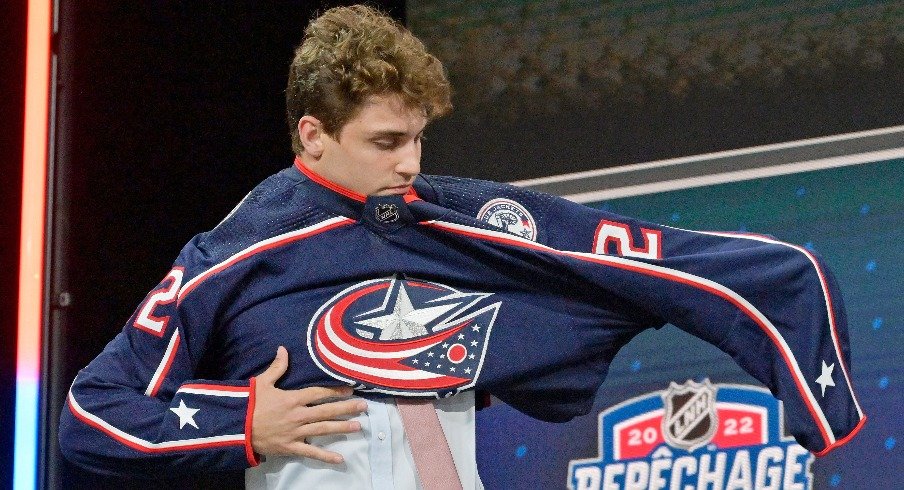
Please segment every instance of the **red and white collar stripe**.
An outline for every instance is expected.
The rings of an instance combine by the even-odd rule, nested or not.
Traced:
[[[314,182],[335,192],[351,199],[362,203],[366,202],[367,196],[363,195],[325,178],[312,170],[297,156],[294,161],[295,167],[304,175]],[[403,197],[406,203],[420,199],[412,185]]]

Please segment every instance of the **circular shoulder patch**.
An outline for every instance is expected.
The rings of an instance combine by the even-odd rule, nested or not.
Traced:
[[[524,207],[517,202],[506,198],[498,198],[490,201],[483,206],[478,213],[477,219],[483,222],[490,224],[507,232],[536,242],[537,234],[537,228],[533,217]]]

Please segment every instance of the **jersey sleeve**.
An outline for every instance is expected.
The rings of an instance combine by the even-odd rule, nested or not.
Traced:
[[[810,250],[763,235],[683,230],[608,213],[556,197],[507,185],[453,178],[435,178],[430,180],[437,190],[437,202],[476,220],[475,225],[490,225],[515,237],[511,239],[488,238],[488,240],[535,252],[537,261],[555,257],[554,266],[566,270],[594,288],[601,297],[617,297],[645,316],[670,323],[710,343],[730,355],[739,366],[769,388],[784,405],[788,429],[800,444],[820,456],[845,443],[861,428],[866,419],[853,390],[850,371],[850,354],[846,315],[840,290],[825,261]]]
[[[220,306],[212,294],[188,293],[194,283],[207,267],[205,256],[195,245],[197,239],[185,247],[173,268],[136,310],[123,329],[90,364],[79,372],[72,385],[61,418],[59,434],[61,451],[70,461],[98,473],[150,477],[161,477],[198,470],[207,472],[243,469],[258,464],[251,447],[250,424],[254,406],[254,380],[225,381],[194,379],[200,357],[213,330]]]
[[[731,356],[740,367],[767,386],[784,404],[789,430],[800,444],[820,456],[848,441],[867,420],[855,395],[850,375],[850,353],[846,314],[838,285],[825,261],[812,251],[768,236],[744,233],[691,231],[644,222],[557,199],[546,208],[539,232],[546,228],[546,244],[558,250],[572,251],[571,256],[587,268],[615,270],[621,281],[614,290],[631,297],[660,318],[712,344]],[[612,289],[612,275],[600,276],[600,286]]]

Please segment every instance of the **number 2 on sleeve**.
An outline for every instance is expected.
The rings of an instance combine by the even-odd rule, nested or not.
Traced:
[[[610,243],[615,246],[615,254],[619,256],[652,259],[662,259],[662,233],[658,230],[640,228],[644,241],[643,247],[636,245],[630,229],[627,224],[602,219],[597,229],[593,245],[593,253],[603,255],[607,254],[607,249]]]
[[[170,318],[168,315],[158,317],[153,314],[155,310],[160,306],[173,302],[176,298],[183,279],[184,272],[184,268],[180,267],[176,267],[170,271],[161,283],[161,287],[151,292],[146,300],[142,305],[133,323],[133,326],[159,337],[162,337]]]

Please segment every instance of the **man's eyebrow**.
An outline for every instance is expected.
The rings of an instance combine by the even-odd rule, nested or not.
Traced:
[[[402,137],[410,135],[408,132],[400,130],[378,130],[371,133],[370,137]],[[423,130],[416,133],[418,134],[422,134]]]

